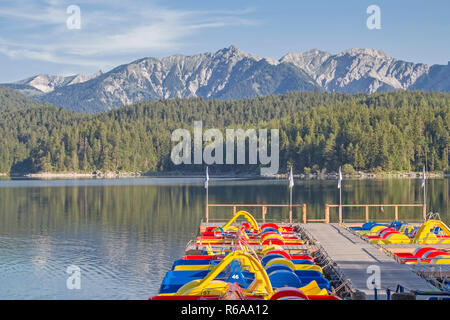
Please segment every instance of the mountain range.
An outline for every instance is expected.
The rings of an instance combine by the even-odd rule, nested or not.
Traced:
[[[369,93],[401,90],[450,91],[450,65],[429,65],[398,60],[381,51],[373,49],[351,49],[335,54],[314,49],[304,53],[289,53],[278,60],[251,55],[234,46],[211,53],[205,53],[189,56],[175,55],[164,58],[145,58],[117,67],[106,73],[101,72],[91,75],[78,75],[67,77],[48,75],[40,75],[16,82],[2,85],[38,100],[77,111],[90,113],[103,111],[146,100],[157,100],[171,98],[202,97],[208,99],[213,98],[223,100],[249,98],[262,95],[285,93],[291,91],[309,91],[359,93]]]

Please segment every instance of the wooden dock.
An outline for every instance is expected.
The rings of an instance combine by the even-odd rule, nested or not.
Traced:
[[[437,288],[432,285],[418,275],[414,273],[409,265],[397,263],[394,258],[390,257],[380,249],[357,236],[338,224],[311,223],[301,225],[323,248],[331,259],[335,262],[342,273],[351,281],[353,288],[366,294],[367,299],[374,299],[375,291],[373,288],[368,288],[368,280],[374,273],[370,271],[370,267],[375,266],[379,267],[381,290],[378,291],[378,299],[386,299],[386,288],[390,289],[394,292],[399,284],[406,288],[421,291],[436,292]]]
[[[286,246],[285,250],[292,254],[309,251],[317,260],[338,295],[342,297],[360,299],[364,295],[367,300],[380,299],[387,299],[387,294],[394,294],[399,287],[407,293],[392,296],[392,299],[422,299],[441,294],[439,287],[436,283],[436,269],[411,265],[402,263],[390,250],[396,248],[403,250],[410,250],[419,246],[415,244],[404,244],[378,245],[371,243],[345,226],[342,211],[342,207],[354,207],[365,208],[365,216],[362,221],[380,220],[371,218],[369,209],[375,207],[394,207],[394,220],[399,220],[399,208],[415,207],[422,208],[423,217],[425,221],[425,205],[419,204],[388,204],[326,205],[324,218],[314,216],[313,220],[307,216],[307,204],[283,205],[259,204],[207,204],[205,222],[201,222],[200,231],[204,231],[207,227],[225,224],[228,219],[209,219],[209,207],[227,207],[233,209],[233,216],[238,215],[235,219],[247,212],[237,210],[248,207],[257,208],[261,213],[261,217],[252,217],[255,223],[261,225],[267,222],[274,222],[293,226],[305,243],[302,245]],[[271,216],[267,214],[268,208],[289,208],[289,220],[279,219],[272,221]],[[186,251],[190,254],[199,254],[208,248],[205,244],[192,242],[187,246]],[[220,248],[224,252],[233,250],[235,243],[230,243]],[[339,208],[339,218],[330,216],[330,208]],[[449,269],[438,268],[438,276],[448,275]],[[298,214],[301,207],[301,214],[293,221],[293,209],[297,209]],[[251,245],[256,252],[262,249],[262,245]],[[337,220],[341,223],[329,223]],[[419,225],[424,221],[415,221]],[[382,219],[389,219],[384,214]],[[372,280],[378,281],[373,285]],[[410,295],[419,292],[416,296]]]

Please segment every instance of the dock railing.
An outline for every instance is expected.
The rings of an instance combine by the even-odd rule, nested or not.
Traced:
[[[293,210],[301,207],[302,209],[301,219],[297,219],[303,223],[316,222],[330,223],[330,208],[338,208],[338,220],[340,224],[344,222],[342,210],[344,208],[365,208],[365,217],[363,220],[353,221],[351,222],[358,222],[363,221],[368,222],[372,220],[377,220],[377,217],[370,216],[370,208],[377,207],[375,208],[394,207],[394,219],[399,221],[399,207],[422,207],[422,217],[425,222],[426,218],[426,206],[423,204],[345,204],[341,205],[335,204],[325,204],[325,215],[323,219],[307,219],[307,204],[291,204],[293,205],[285,204],[207,204],[205,211],[206,222],[208,223],[210,218],[210,208],[215,207],[227,207],[233,209],[233,216],[239,209],[256,208],[260,208],[261,212],[261,221],[266,223],[267,215],[267,208],[289,208],[289,223],[293,223]]]
[[[293,205],[285,204],[208,204],[206,207],[205,217],[207,222],[209,222],[209,209],[212,207],[233,207],[233,216],[237,211],[239,207],[239,209],[252,208],[261,208],[261,218],[262,222],[266,222],[267,214],[267,208],[289,208],[289,223],[293,223],[293,209],[302,207],[302,220],[305,224],[307,221],[312,222],[324,221],[323,219],[317,220],[307,220],[307,208],[306,204],[291,204]]]
[[[328,223],[330,222],[330,208],[339,208],[338,215],[338,219],[339,223],[343,223],[343,216],[342,209],[345,207],[361,208],[365,208],[365,222],[371,221],[370,215],[369,208],[374,207],[382,208],[387,207],[394,207],[394,219],[399,221],[399,207],[422,207],[422,217],[425,222],[426,218],[426,205],[422,204],[345,204],[341,205],[327,204],[325,206],[325,222]],[[372,219],[376,221],[376,218]]]

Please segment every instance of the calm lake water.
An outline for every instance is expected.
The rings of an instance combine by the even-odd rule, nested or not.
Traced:
[[[100,180],[0,180],[0,299],[145,299],[157,293],[161,281],[174,260],[182,256],[187,243],[196,234],[200,222],[204,215],[205,191],[202,178],[138,178],[132,179]],[[344,203],[423,203],[423,192],[420,179],[386,179],[382,180],[344,180],[342,198]],[[210,180],[209,203],[259,203],[288,204],[289,192],[286,180],[222,180]],[[308,218],[324,218],[324,203],[338,203],[339,195],[336,180],[296,180],[293,197],[295,203],[308,203]],[[429,179],[427,183],[427,201],[430,209],[441,214],[441,218],[448,224],[450,220],[449,179]],[[65,272],[69,265],[77,265],[81,271],[81,290],[68,290],[66,284],[69,274]],[[421,208],[400,208],[400,218],[404,217],[421,219]],[[386,220],[393,216],[393,209],[384,207],[384,212],[372,208],[370,213]],[[287,217],[289,211],[268,209],[267,218],[283,219]],[[344,209],[344,218],[364,218],[364,210]],[[228,210],[211,209],[211,217],[228,217],[233,213]],[[336,217],[338,211],[332,210],[332,219]],[[301,212],[294,212],[294,218],[300,217]],[[259,210],[248,210],[260,216]]]

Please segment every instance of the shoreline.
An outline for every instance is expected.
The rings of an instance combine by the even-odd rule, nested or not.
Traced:
[[[143,174],[135,173],[131,173],[109,172],[103,173],[99,172],[89,173],[81,173],[73,172],[63,173],[45,172],[40,173],[34,173],[19,175],[12,175],[12,177],[40,178],[41,179],[64,178],[128,178],[141,177]]]
[[[360,172],[352,174],[341,174],[345,178],[373,179],[384,178],[422,178],[422,172],[397,172],[393,173],[391,172],[373,173],[369,173]],[[294,175],[295,178],[308,179],[334,178],[337,179],[338,177],[338,173],[330,173],[328,174],[302,174]],[[450,174],[442,172],[426,172],[426,178],[443,178],[450,177]],[[277,175],[278,178],[285,178],[286,174],[282,175]]]
[[[134,172],[95,172],[91,173],[69,172],[62,173],[52,172],[40,172],[42,173],[14,174],[0,173],[0,177],[42,179],[48,179],[69,178],[73,179],[84,178],[89,178],[94,179],[99,178],[103,179],[108,178],[112,179],[121,178],[158,177],[203,177],[205,173],[198,173],[194,172],[186,174],[179,172],[136,173]],[[343,178],[360,179],[400,178],[411,179],[422,178],[422,172],[400,172],[392,173],[388,172],[380,173],[369,173],[360,172],[352,174],[343,174]],[[215,177],[227,178],[262,178],[285,179],[287,178],[287,174],[279,174],[268,176],[262,176],[255,174],[247,174],[231,173],[227,174],[223,173],[214,174]],[[338,173],[328,173],[326,174],[294,174],[294,178],[305,180],[338,179]],[[425,174],[427,178],[446,178],[450,177],[450,174],[442,172],[430,172]]]

